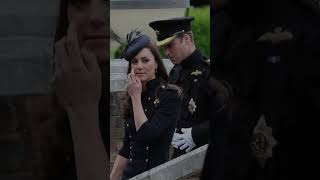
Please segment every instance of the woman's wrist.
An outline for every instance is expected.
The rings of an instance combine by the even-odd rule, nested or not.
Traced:
[[[87,103],[89,104],[85,104],[72,106],[67,107],[66,110],[69,115],[76,115],[87,114],[88,110],[90,112],[94,111],[98,109],[98,103]]]
[[[79,106],[73,107],[71,107],[67,109],[67,113],[69,117],[70,121],[70,123],[75,125],[76,126],[98,126],[98,117],[99,119],[98,110],[98,104],[88,104]]]
[[[141,101],[141,95],[139,94],[134,95],[130,96],[132,101]]]

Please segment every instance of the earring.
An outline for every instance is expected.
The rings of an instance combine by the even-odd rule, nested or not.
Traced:
[[[155,70],[155,73],[157,73],[157,67]]]

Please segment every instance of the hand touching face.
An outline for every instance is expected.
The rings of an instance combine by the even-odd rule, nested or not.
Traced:
[[[77,33],[77,25],[72,23],[68,29],[67,35],[62,39],[56,43],[55,48],[55,76],[54,80],[55,90],[57,96],[60,103],[67,111],[72,110],[90,105],[97,105],[101,94],[101,73],[97,61],[96,56],[85,47],[80,48]]]
[[[148,48],[143,48],[131,61],[131,68],[134,69],[134,75],[143,83],[145,83],[155,78],[156,76],[156,70],[158,66],[155,60],[155,58],[154,56]]]
[[[79,39],[79,43],[80,47],[84,47],[91,51],[97,58],[99,65],[107,65],[109,58],[108,54],[109,44],[109,30],[108,25],[109,21],[107,19],[109,18],[106,13],[108,8],[109,3],[104,0],[87,0],[83,1],[77,0],[76,1],[68,5],[68,16],[69,22],[77,24],[78,30],[77,28]]]
[[[128,82],[127,91],[129,95],[129,96],[133,97],[131,96],[140,96],[142,91],[142,85],[140,79],[137,77],[136,77],[134,69],[132,68],[130,73],[128,75]]]

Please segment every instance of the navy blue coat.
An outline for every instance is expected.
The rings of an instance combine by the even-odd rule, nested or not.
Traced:
[[[122,179],[127,179],[148,170],[169,160],[169,150],[178,117],[180,106],[180,100],[179,89],[174,86],[166,84],[157,78],[147,83],[147,90],[142,93],[142,104],[148,119],[140,128],[137,132],[132,114],[125,122],[125,136],[123,140],[123,146],[120,150],[118,154],[129,160],[127,165],[124,171]]]

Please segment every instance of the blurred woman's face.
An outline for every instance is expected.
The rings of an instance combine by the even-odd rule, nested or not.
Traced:
[[[108,5],[106,0],[73,0],[68,6],[68,17],[69,23],[75,23],[77,27],[77,32],[78,34],[80,47],[85,47],[95,54],[98,60],[99,65],[106,64],[109,58],[107,53],[109,49],[109,35],[107,25],[107,13]]]
[[[147,48],[143,48],[131,61],[131,68],[133,68],[135,73],[135,76],[140,79],[141,83],[145,83],[155,78],[156,76],[156,69],[158,66],[156,62],[155,58],[151,51]]]

